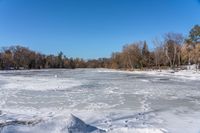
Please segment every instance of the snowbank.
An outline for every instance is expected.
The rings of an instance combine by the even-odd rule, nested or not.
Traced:
[[[168,70],[157,71],[153,70],[155,71],[141,71],[141,72],[139,71],[134,73],[152,74],[153,75],[163,76],[167,76],[183,79],[196,80],[200,80],[200,73],[199,71],[189,70],[182,70],[178,71]]]
[[[126,71],[111,69],[101,69],[97,70],[97,72],[112,73],[117,73],[115,72],[122,73],[138,74],[148,74],[158,76],[169,76],[177,78],[187,79],[194,80],[200,80],[200,71],[192,70],[182,70],[178,71],[170,70],[156,70],[140,71]]]

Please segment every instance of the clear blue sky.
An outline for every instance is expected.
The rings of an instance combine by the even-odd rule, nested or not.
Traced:
[[[0,47],[20,44],[21,45],[26,46],[34,50],[47,54],[55,54],[61,51],[68,56],[73,57],[81,57],[86,59],[90,58],[109,57],[113,51],[120,51],[124,44],[140,40],[147,40],[148,44],[152,47],[152,39],[167,32],[177,32],[186,35],[191,28],[196,24],[200,24],[200,0],[0,0]]]

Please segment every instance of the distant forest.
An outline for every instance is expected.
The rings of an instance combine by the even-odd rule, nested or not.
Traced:
[[[145,41],[141,41],[135,42],[131,44],[124,45],[121,52],[113,52],[110,58],[103,58],[88,60],[84,60],[80,58],[69,58],[65,56],[62,52],[59,52],[58,55],[47,55],[31,50],[28,48],[20,46],[2,47],[0,53],[0,69],[8,70],[13,69],[33,69],[56,68],[68,68],[72,69],[77,68],[102,68],[125,69],[131,70],[136,69],[149,69],[154,68],[152,69],[167,68],[177,68],[183,65],[196,64],[199,68],[200,60],[200,25],[195,25],[190,31],[187,37],[185,37],[181,34],[177,33],[167,33],[161,38],[157,38],[152,41],[154,45],[154,49],[149,51],[148,45]]]

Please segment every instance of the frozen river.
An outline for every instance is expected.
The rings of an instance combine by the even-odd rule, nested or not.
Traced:
[[[142,133],[200,133],[200,80],[193,80],[176,76],[123,72],[104,69],[84,69],[66,70],[62,70],[48,70],[0,71],[0,133],[69,133],[87,133],[96,132],[123,133],[127,132]]]

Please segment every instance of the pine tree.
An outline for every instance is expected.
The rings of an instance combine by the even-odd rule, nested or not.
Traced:
[[[145,40],[143,45],[142,52],[142,66],[145,67],[149,67],[150,61],[149,63],[150,59],[149,60],[150,57],[150,53],[148,49],[148,46]]]

